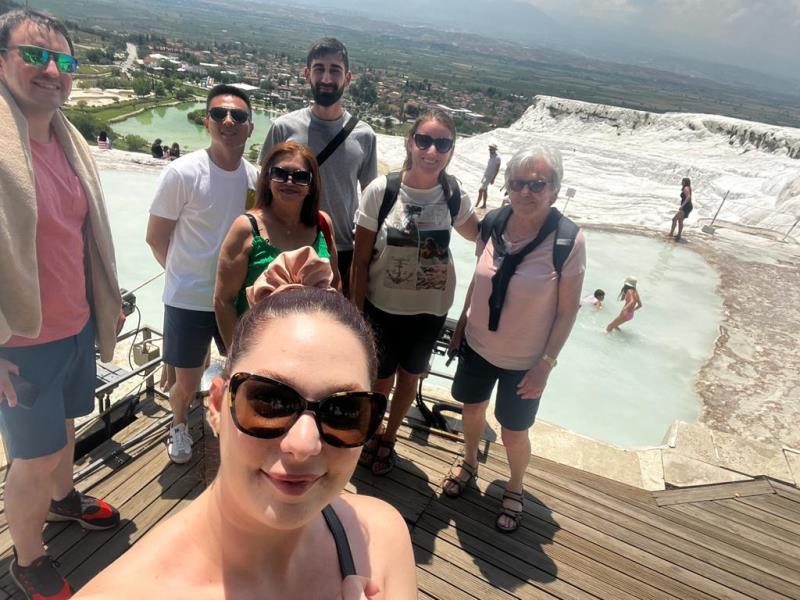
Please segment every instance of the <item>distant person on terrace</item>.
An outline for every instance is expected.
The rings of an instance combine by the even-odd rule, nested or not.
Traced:
[[[110,150],[112,145],[107,133],[105,130],[99,132],[97,140],[97,147],[102,150]]]
[[[681,184],[680,205],[672,220],[672,224],[669,234],[672,238],[677,224],[678,232],[674,237],[675,241],[680,241],[682,233],[684,221],[693,210],[691,180],[687,177],[682,180]]]
[[[452,397],[463,403],[464,452],[462,461],[452,470],[443,483],[443,493],[455,499],[477,475],[479,446],[491,394],[496,384],[495,415],[501,426],[501,437],[506,450],[510,472],[495,525],[504,534],[518,529],[523,512],[523,481],[531,453],[529,431],[533,424],[551,372],[557,366],[557,358],[570,334],[580,306],[580,296],[586,265],[585,239],[581,231],[554,208],[563,176],[562,158],[558,150],[546,147],[521,150],[511,158],[505,170],[505,183],[509,191],[510,205],[490,212],[484,219],[477,249],[478,261],[449,350],[450,356],[459,355],[459,362],[452,388]],[[556,236],[569,229],[572,233],[573,244],[559,271],[555,263]]]
[[[317,155],[322,183],[319,206],[332,218],[336,245],[338,252],[338,265],[344,293],[348,294],[350,267],[353,255],[354,233],[354,218],[359,200],[359,186],[362,191],[378,175],[377,166],[376,135],[368,124],[351,116],[342,104],[342,97],[352,78],[347,48],[335,38],[322,38],[314,43],[307,55],[307,64],[304,73],[314,98],[314,105],[284,115],[275,120],[266,137],[259,159],[261,165],[273,146],[283,141],[294,141],[309,147]],[[334,146],[334,141],[349,125],[353,129]],[[327,150],[329,155],[324,162],[319,155]]]
[[[73,480],[75,441],[74,419],[93,412],[96,380],[96,345],[103,361],[110,361],[123,320],[111,233],[98,172],[87,143],[59,109],[69,98],[77,65],[72,40],[65,26],[53,17],[36,11],[14,10],[0,16],[0,221],[0,406],[0,426],[9,464],[3,497],[7,533],[13,543],[13,556],[8,557],[10,576],[26,597],[41,600],[70,598],[70,587],[43,546],[42,531],[46,521],[74,521],[89,530],[116,528],[120,519],[118,511],[103,501],[75,490]]]
[[[158,137],[154,142],[151,147],[151,156],[154,158],[164,158],[164,154],[162,144],[162,140]]]
[[[481,182],[476,203],[476,208],[485,208],[488,195],[488,187],[493,184],[501,166],[501,159],[497,151],[497,146],[494,142],[488,145],[489,153],[489,158]]]

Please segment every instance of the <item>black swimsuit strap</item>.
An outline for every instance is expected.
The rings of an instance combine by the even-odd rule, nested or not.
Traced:
[[[259,230],[258,222],[253,215],[249,213],[245,213],[245,217],[246,216],[250,222],[252,231],[254,237],[260,237]]]
[[[323,508],[322,513],[327,525],[333,536],[336,546],[340,569],[343,579],[350,575],[355,575],[356,571],[349,544],[345,530],[332,506],[328,505]]]

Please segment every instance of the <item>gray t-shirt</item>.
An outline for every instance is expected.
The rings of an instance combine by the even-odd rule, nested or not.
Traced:
[[[377,175],[376,137],[372,128],[360,120],[351,133],[321,167],[321,209],[327,212],[332,218],[337,249],[347,251],[353,248],[354,215],[358,207],[359,197],[358,182],[363,190]],[[337,121],[325,121],[315,117],[309,107],[283,115],[274,121],[264,143],[259,160],[259,164],[274,145],[289,140],[305,144],[318,155],[344,126],[351,116],[347,111]]]

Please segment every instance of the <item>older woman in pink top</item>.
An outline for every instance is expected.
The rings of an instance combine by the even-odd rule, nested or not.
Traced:
[[[557,363],[557,358],[572,329],[579,307],[586,260],[584,235],[554,208],[563,174],[562,160],[558,150],[542,147],[519,151],[508,163],[504,174],[511,204],[487,216],[481,226],[488,230],[478,241],[478,262],[450,348],[451,355],[459,353],[459,363],[452,389],[453,397],[464,404],[463,425],[465,444],[463,461],[452,470],[443,483],[443,492],[450,497],[458,497],[477,472],[479,443],[492,390],[499,381],[494,414],[502,427],[502,439],[507,451],[510,473],[495,526],[507,534],[518,529],[523,511],[523,479],[531,454],[529,435],[550,373]],[[562,244],[570,227],[572,246],[565,260],[556,260],[556,238]]]

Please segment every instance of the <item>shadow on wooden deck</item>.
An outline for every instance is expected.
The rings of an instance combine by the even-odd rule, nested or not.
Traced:
[[[493,528],[508,469],[503,446],[484,443],[478,480],[455,501],[440,495],[441,480],[458,459],[459,443],[455,437],[403,426],[397,446],[399,458],[396,470],[380,478],[359,467],[345,490],[380,497],[394,505],[408,521],[416,558],[420,598],[478,598],[482,600],[522,598],[693,599],[752,599],[781,600],[800,597],[800,492],[795,488],[767,479],[651,493],[534,456],[527,471],[525,515],[518,533],[506,535]],[[191,414],[191,431],[196,442],[193,460],[185,465],[169,464],[164,447],[165,428],[157,425],[167,412],[157,404],[75,467],[81,471],[97,456],[104,459],[78,483],[79,488],[103,497],[119,508],[124,521],[117,530],[86,533],[78,525],[50,524],[43,532],[51,554],[61,562],[61,570],[78,588],[125,551],[160,521],[182,508],[202,491],[217,467],[216,441],[204,430],[200,408]],[[7,574],[12,549],[4,515],[0,512],[0,597],[22,598]]]

